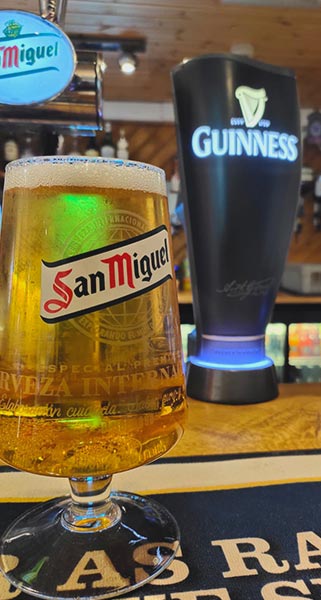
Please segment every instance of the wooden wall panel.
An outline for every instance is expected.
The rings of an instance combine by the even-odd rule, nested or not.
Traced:
[[[106,53],[107,70],[105,74],[104,91],[106,99],[120,101],[167,101],[171,99],[170,70],[185,58],[203,54],[229,52],[234,44],[245,43],[252,44],[255,58],[262,61],[295,69],[297,73],[302,106],[306,108],[321,106],[320,63],[321,8],[284,7],[282,0],[278,2],[278,6],[259,5],[255,6],[231,4],[225,5],[219,0],[135,0],[68,0],[65,27],[67,34],[93,37],[99,36],[107,40],[116,36],[120,39],[146,38],[146,52],[138,54],[139,67],[134,77],[127,77],[120,73],[117,62],[118,52]],[[19,9],[39,13],[39,0],[0,0],[1,9]]]

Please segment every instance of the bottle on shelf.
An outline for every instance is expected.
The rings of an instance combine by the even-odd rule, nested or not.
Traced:
[[[89,139],[87,147],[84,154],[89,157],[97,157],[100,155],[100,151],[99,150],[96,142],[96,138],[93,136],[92,135]]]
[[[116,154],[116,149],[115,145],[113,141],[112,132],[112,128],[111,124],[108,120],[104,126],[105,133],[102,142],[100,150],[100,155],[105,158],[114,158]]]
[[[57,155],[62,155],[64,154],[65,138],[63,134],[61,132],[58,136],[56,152]]]
[[[180,179],[178,163],[178,159],[176,158],[175,157],[174,163],[174,167],[172,175],[170,181],[170,190],[173,194],[174,193],[178,194],[180,190]]]
[[[75,129],[73,130],[71,130],[71,142],[69,152],[68,150],[67,155],[72,156],[81,156],[81,152],[79,148],[77,130]]]
[[[125,131],[124,129],[120,129],[120,136],[117,142],[117,158],[121,159],[122,160],[127,160],[129,157],[129,153],[128,149],[129,145],[125,135]]]
[[[28,158],[33,156],[34,155],[32,147],[32,136],[29,134],[27,134],[25,139],[24,141],[23,148],[21,154],[21,158]]]
[[[175,158],[173,167],[173,171],[170,179],[168,183],[168,187],[167,191],[169,211],[170,212],[171,222],[173,225],[177,225],[177,218],[175,212],[177,206],[178,200],[178,196],[180,189],[180,177],[178,167],[178,162],[177,158]]]
[[[182,268],[182,291],[191,291],[191,282],[190,269],[190,265],[188,257],[185,257],[183,261],[181,266]]]
[[[19,158],[20,154],[18,143],[16,137],[10,132],[7,136],[4,141],[3,148],[3,165],[4,167],[10,162]]]

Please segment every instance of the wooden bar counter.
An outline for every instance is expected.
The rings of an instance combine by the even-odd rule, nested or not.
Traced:
[[[233,405],[219,404],[189,399],[187,416],[184,434],[180,441],[171,451],[167,453],[165,457],[186,457],[262,453],[274,453],[296,451],[321,450],[321,383],[311,383],[307,384],[279,384],[279,397],[271,401],[255,404]]]
[[[317,304],[321,305],[321,296],[312,295],[308,296],[308,295],[304,296],[297,294],[293,294],[282,292],[280,292],[277,296],[275,304]],[[192,291],[179,291],[178,295],[178,299],[180,304],[192,304]]]
[[[159,461],[116,475],[115,488],[145,495],[150,494],[176,517],[180,531],[180,548],[176,559],[160,577],[130,596],[130,600],[197,600],[202,597],[218,600],[273,600],[277,598],[300,598],[320,600],[321,539],[320,534],[321,454],[321,384],[282,384],[278,398],[266,403],[235,406],[190,400],[185,434],[173,450]],[[32,504],[69,493],[67,479],[41,476],[0,467],[0,532]],[[88,597],[94,597],[98,585],[103,585],[105,575],[104,566],[95,562],[99,553],[91,548],[83,557],[81,550],[77,564],[69,564],[68,557],[63,561],[64,572],[59,571],[59,583],[70,582],[79,586],[86,580]],[[0,574],[0,600],[10,600],[16,596],[21,600],[31,600],[31,596],[9,587],[8,582]],[[77,587],[71,597],[79,598]],[[139,543],[143,545],[146,538],[139,538]],[[42,565],[46,576],[47,562]],[[138,562],[139,569],[146,563]]]
[[[189,408],[186,429],[184,435],[179,443],[167,456],[218,455],[275,452],[321,449],[321,383],[310,384],[279,384],[279,397],[271,401],[259,404],[235,405],[226,405],[194,400],[189,400]]]

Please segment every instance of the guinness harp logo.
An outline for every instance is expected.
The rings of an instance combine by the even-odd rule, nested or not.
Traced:
[[[264,88],[256,89],[246,86],[240,86],[235,90],[235,95],[239,102],[246,127],[252,128],[256,126],[263,116],[265,109],[265,104],[268,99]]]

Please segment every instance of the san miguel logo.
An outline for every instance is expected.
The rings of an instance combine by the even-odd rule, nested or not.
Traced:
[[[95,311],[136,297],[153,289],[172,277],[172,269],[169,252],[168,232],[165,226],[161,226],[149,232],[119,243],[52,263],[42,260],[41,291],[41,318],[48,323],[53,323]]]
[[[53,98],[66,88],[72,78],[75,67],[75,55],[73,47],[68,37],[55,25],[35,15],[21,11],[0,11],[0,103],[17,105],[21,104],[25,105],[42,102]]]
[[[26,75],[34,72],[34,65],[40,66],[42,59],[46,59],[52,57],[57,57],[59,49],[58,41],[53,38],[59,38],[54,34],[50,34],[52,39],[48,41],[44,40],[38,39],[36,33],[32,39],[30,35],[28,36],[19,35],[22,29],[21,25],[13,20],[7,22],[4,30],[5,38],[0,38],[0,50],[1,56],[0,60],[1,72],[0,79],[7,79],[18,73],[14,69],[20,69],[20,75]],[[42,71],[57,70],[56,66],[44,66],[40,67]],[[17,38],[21,37],[25,42],[18,43]],[[37,38],[38,45],[34,44],[32,40]],[[16,43],[12,43],[12,39],[16,39]],[[23,67],[31,67],[28,69],[23,69]]]
[[[22,26],[14,20],[11,20],[6,23],[6,26],[3,32],[7,38],[15,38],[19,36],[22,28]]]
[[[298,146],[299,140],[297,136],[288,133],[271,130],[271,122],[264,117],[268,97],[265,88],[257,89],[243,85],[236,88],[235,97],[238,101],[242,116],[230,118],[230,127],[222,129],[212,128],[208,125],[202,125],[196,128],[192,136],[191,144],[194,155],[199,158],[206,158],[213,155],[218,157],[223,156],[239,156],[260,157],[292,162],[298,158],[299,153]]]

